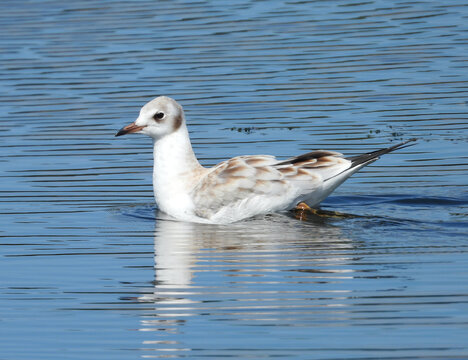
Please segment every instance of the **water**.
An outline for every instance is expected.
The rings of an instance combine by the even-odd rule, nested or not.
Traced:
[[[357,2],[327,1],[232,1],[228,3],[168,1],[48,1],[1,1],[0,23],[4,35],[0,40],[1,167],[0,212],[0,360],[41,359],[232,358],[357,359],[468,358],[467,186],[467,111],[468,8],[463,1],[379,1]],[[114,131],[134,120],[141,105],[158,94],[171,95],[184,105],[195,150],[202,163],[209,166],[234,155],[263,153],[286,157],[315,149],[331,149],[353,155],[417,136],[418,145],[386,156],[354,176],[324,202],[323,209],[348,214],[340,217],[312,217],[300,222],[291,215],[274,214],[231,225],[218,226],[174,222],[157,212],[152,200],[150,140],[140,135],[114,139]]]

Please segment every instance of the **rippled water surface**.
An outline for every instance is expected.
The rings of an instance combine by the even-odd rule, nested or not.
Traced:
[[[242,0],[225,2],[163,1],[0,1],[0,106],[0,178],[0,360],[179,358],[389,359],[468,358],[468,228],[467,224],[468,54],[468,7],[464,1],[264,1]],[[140,106],[160,93],[176,98],[185,108],[194,148],[204,166],[240,154],[269,154],[286,157],[315,149],[332,149],[351,155],[375,149],[412,137],[418,138],[417,145],[384,157],[350,179],[322,204],[322,209],[346,214],[341,216],[310,216],[302,222],[290,214],[273,214],[230,225],[217,226],[174,222],[158,212],[153,202],[151,180],[152,156],[150,139],[138,135],[114,139],[114,131],[136,119]]]

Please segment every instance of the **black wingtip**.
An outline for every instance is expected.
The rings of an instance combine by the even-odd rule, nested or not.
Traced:
[[[352,162],[352,167],[354,167],[365,163],[369,163],[377,160],[380,156],[396,150],[402,149],[416,144],[417,138],[412,138],[410,139],[390,147],[363,154],[346,158]]]

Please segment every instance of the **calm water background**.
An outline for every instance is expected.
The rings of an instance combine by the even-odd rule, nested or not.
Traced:
[[[468,241],[467,237],[468,9],[465,1],[262,1],[244,0],[224,2],[160,1],[49,1],[0,1],[0,105],[1,188],[0,193],[0,360],[43,359],[223,358],[354,359],[468,358]],[[114,132],[135,119],[140,106],[160,93],[171,96],[184,104],[196,153],[205,166],[239,154],[272,154],[285,157],[316,149],[333,149],[350,155],[383,147],[402,139],[418,137],[418,145],[387,156],[349,179],[322,207],[358,216],[342,218],[311,218],[302,222],[289,215],[271,215],[227,226],[202,225],[172,222],[157,212],[152,199],[150,139],[138,135],[115,139]]]

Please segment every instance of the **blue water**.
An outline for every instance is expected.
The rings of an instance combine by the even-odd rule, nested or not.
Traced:
[[[433,359],[468,358],[468,224],[467,220],[468,58],[468,7],[463,1],[312,1],[246,1],[216,2],[166,1],[49,1],[0,1],[0,24],[4,35],[0,39],[0,177],[0,359],[132,359],[136,358]],[[283,158],[317,149],[329,149],[352,155],[384,147],[407,138],[418,138],[417,145],[385,156],[351,178],[324,202],[321,209],[334,212],[299,220],[292,214],[273,214],[230,225],[205,225],[175,222],[158,212],[153,202],[151,180],[151,140],[142,136],[113,137],[117,129],[133,121],[144,103],[162,93],[175,98],[184,106],[195,152],[206,167],[239,154],[271,154]]]

